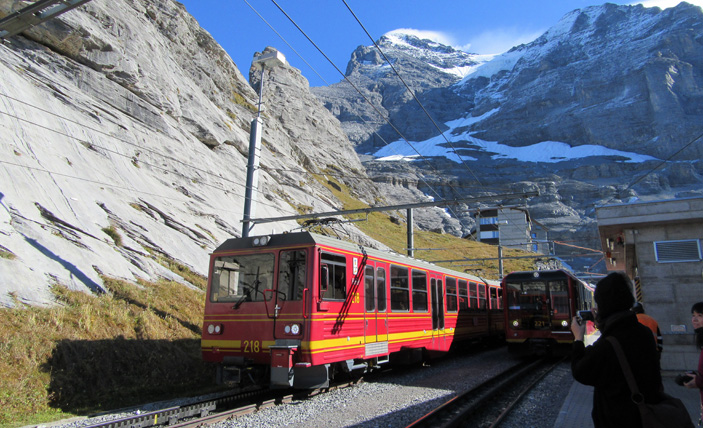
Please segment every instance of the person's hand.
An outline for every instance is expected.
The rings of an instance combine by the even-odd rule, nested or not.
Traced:
[[[578,316],[574,316],[572,320],[571,326],[571,330],[574,336],[574,340],[578,340],[583,341],[585,335],[586,329],[586,322],[581,320]],[[581,321],[581,324],[578,322]]]
[[[697,388],[695,376],[692,375],[689,381],[685,382],[683,386],[684,386],[687,388]]]

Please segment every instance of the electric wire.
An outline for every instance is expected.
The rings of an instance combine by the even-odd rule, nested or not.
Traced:
[[[244,184],[219,176],[211,172],[189,164],[154,150],[149,149],[108,133],[98,130],[64,117],[52,112],[14,98],[5,94],[0,94],[12,100],[37,109],[61,119],[75,124],[80,127],[117,140],[128,145],[136,147],[140,150],[175,162],[211,176],[235,186],[245,188]],[[122,153],[66,133],[1,110],[0,113],[12,118],[60,135],[83,144],[127,159],[134,160],[135,156]],[[151,196],[157,196],[163,199],[178,200],[166,196],[142,191],[132,188],[128,188],[112,183],[101,182],[35,167],[0,160],[1,163],[18,167],[43,171],[47,173],[110,187]],[[154,169],[170,173],[192,182],[194,178],[186,175],[175,169],[167,169],[137,158],[137,163],[143,164]],[[245,197],[232,189],[228,189],[208,182],[208,186],[224,192],[230,192],[239,197]],[[258,204],[267,206],[278,209],[277,205],[259,201]]]
[[[364,25],[345,0],[342,1],[373,44],[389,65],[395,74],[403,84],[408,92],[419,106],[445,141],[448,143],[452,150],[462,162],[462,164],[480,185],[482,185],[481,181],[466,163],[463,157],[458,152],[450,140],[446,137],[444,133],[417,96],[400,74],[392,62],[370,34]]]
[[[703,133],[701,133],[679,149],[667,158],[663,160],[653,168],[638,178],[632,181],[623,191],[624,192],[631,189],[638,183],[661,167],[683,151],[689,147],[694,143],[703,138]],[[600,205],[606,205],[612,201],[617,198],[614,196],[607,201]]]
[[[404,137],[403,133],[385,116],[339,68],[329,57],[283,8],[278,4],[276,0],[270,0],[298,30],[317,50],[335,69],[343,78],[347,82],[354,88],[369,106],[402,138],[428,165],[430,169],[440,174],[423,155],[419,152],[415,146],[410,143],[408,139]],[[437,197],[442,198],[440,194],[433,188],[429,186],[429,188]],[[446,208],[454,213],[455,218],[459,218],[450,207]]]

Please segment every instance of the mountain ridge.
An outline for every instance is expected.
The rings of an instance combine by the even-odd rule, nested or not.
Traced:
[[[358,95],[344,88],[344,82],[312,90],[341,121],[372,177],[381,182],[404,167],[409,159],[377,158],[389,155],[395,145],[414,157],[415,150],[407,147],[423,147],[427,156],[412,169],[416,177],[410,179],[424,193],[452,199],[462,191],[451,185],[424,186],[421,177],[433,177],[433,183],[458,183],[482,193],[539,189],[542,196],[525,203],[533,217],[549,227],[554,239],[575,239],[592,248],[598,248],[593,205],[628,201],[633,198],[654,199],[700,195],[703,178],[703,144],[694,144],[701,131],[703,82],[703,13],[699,7],[683,3],[669,9],[608,4],[573,10],[533,42],[517,46],[476,68],[459,82],[442,84],[434,68],[420,60],[398,62],[398,70],[425,108],[420,108],[413,98],[396,94],[404,89],[398,78],[389,75],[375,81],[363,75],[364,69],[350,65],[367,98],[383,109],[393,127],[382,121],[365,121],[374,130],[361,132],[358,118],[369,114],[369,108],[361,103]],[[546,144],[564,144],[565,152],[600,147],[601,155],[576,158],[567,154],[536,162],[522,162],[517,154],[521,149],[538,148],[542,154]],[[461,218],[461,225],[447,229],[450,233],[469,234],[475,227],[473,218]],[[437,216],[420,220],[424,226],[443,221]],[[386,54],[395,62],[392,48]],[[431,122],[426,116],[426,110],[434,117]],[[507,158],[504,152],[510,152],[514,159]],[[442,162],[448,158],[461,162]]]

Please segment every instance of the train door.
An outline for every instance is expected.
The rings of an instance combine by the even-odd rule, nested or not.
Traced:
[[[367,346],[367,355],[370,355],[387,352],[388,331],[387,312],[386,269],[383,265],[368,262],[365,267],[364,276],[365,324],[365,342],[368,344],[375,343],[380,345],[370,347]]]
[[[548,284],[549,293],[551,297],[550,316],[552,324],[562,325],[564,321],[569,322],[573,316],[570,302],[571,302],[569,294],[568,278],[550,281]],[[577,296],[575,300],[579,300]]]
[[[306,305],[305,298],[310,292],[306,287],[307,282],[307,252],[303,249],[282,251],[279,255],[279,263],[277,277],[277,283],[273,286],[264,290],[267,313],[269,317],[274,319],[273,326],[274,340],[287,339],[300,339],[304,331],[306,314],[305,309]]]
[[[440,330],[444,330],[444,307],[443,284],[441,277],[432,277],[430,282],[431,294],[431,299],[432,327],[434,331]]]

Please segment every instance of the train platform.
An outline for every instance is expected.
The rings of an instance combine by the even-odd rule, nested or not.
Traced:
[[[593,428],[594,426],[591,418],[592,400],[592,396],[593,388],[574,381],[562,406],[554,426],[554,428]],[[687,408],[695,425],[697,425],[700,418],[700,399],[699,390],[695,389],[688,389],[675,384],[674,379],[678,372],[662,372],[662,378],[665,390],[670,395],[678,398],[683,401]]]

